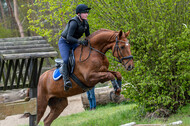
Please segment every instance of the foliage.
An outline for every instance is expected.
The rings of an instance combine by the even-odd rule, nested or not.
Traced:
[[[28,17],[31,29],[35,31],[42,36],[47,36],[49,40],[56,41],[57,42],[60,35],[69,19],[74,16],[75,12],[74,10],[79,3],[84,3],[92,8],[88,17],[91,31],[91,33],[101,28],[105,28],[117,31],[121,29],[125,31],[132,29],[129,39],[131,45],[132,55],[134,55],[135,69],[132,71],[126,73],[120,65],[110,59],[110,64],[113,65],[110,69],[114,70],[117,69],[123,74],[123,80],[128,83],[123,86],[123,94],[127,97],[137,102],[144,107],[145,111],[154,111],[160,108],[168,109],[172,112],[174,112],[182,105],[186,104],[190,99],[190,43],[190,0],[156,0],[152,1],[148,0],[137,0],[133,1],[129,0],[81,0],[77,1],[70,0],[66,1],[56,0],[36,0],[35,6],[28,10]]]
[[[125,96],[130,98],[140,103],[144,107],[146,111],[154,111],[160,108],[168,109],[172,112],[175,112],[179,106],[186,104],[190,99],[190,35],[190,31],[189,24],[190,22],[189,13],[190,15],[189,6],[190,5],[189,1],[162,1],[158,0],[153,2],[140,1],[132,2],[130,8],[134,9],[127,15],[136,15],[136,20],[131,20],[134,22],[132,26],[135,26],[131,37],[133,54],[135,55],[135,69],[131,72],[126,75],[124,75],[127,80],[128,84],[124,85],[124,92]]]
[[[63,1],[63,0],[40,0],[36,0],[35,4],[29,7],[32,8],[28,10],[28,17],[27,15],[30,25],[30,30],[34,31],[40,35],[41,36],[45,36],[51,43],[52,41],[52,45],[54,45],[57,43],[61,33],[64,29],[63,29],[70,18],[74,16],[74,9],[76,8],[77,2],[75,2],[72,0]]]
[[[16,30],[7,29],[3,27],[2,28],[0,23],[0,38],[5,38],[12,37],[16,37],[14,36],[19,34],[18,33]]]
[[[4,12],[0,13],[0,22],[1,26],[4,30],[5,32],[1,32],[0,35],[2,37],[18,37],[20,36],[18,26],[15,19],[14,13],[14,9],[13,0],[1,0],[0,3],[1,1],[3,11]],[[36,35],[36,33],[32,32],[28,29],[29,25],[28,21],[26,17],[27,15],[28,5],[32,4],[34,2],[31,0],[32,1],[21,0],[17,0],[18,14],[20,20],[23,27],[24,32],[25,36],[29,36]],[[8,34],[6,32],[8,31],[11,31]],[[2,13],[4,13],[4,16],[2,16]],[[10,1],[10,6],[9,6],[8,2],[9,3]],[[5,33],[7,35],[4,35]]]

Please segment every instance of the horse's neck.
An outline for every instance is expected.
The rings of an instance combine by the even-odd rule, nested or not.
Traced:
[[[102,33],[100,34],[99,34],[93,38],[92,37],[92,41],[91,46],[100,51],[104,53],[105,53],[110,49],[111,49],[114,43],[114,41],[113,36],[114,38],[113,33]]]

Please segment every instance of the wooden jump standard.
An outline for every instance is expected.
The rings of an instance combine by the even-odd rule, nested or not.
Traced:
[[[0,91],[2,91],[21,88],[30,88],[29,97],[33,99],[28,102],[19,101],[15,103],[6,103],[0,104],[0,119],[2,119],[6,118],[6,116],[17,114],[30,113],[29,124],[30,126],[34,126],[36,121],[36,106],[37,88],[38,80],[41,73],[42,66],[43,64],[44,58],[53,58],[57,56],[57,52],[55,51],[53,47],[51,47],[43,37],[39,36],[33,36],[35,37],[14,38],[10,38],[0,39]]]

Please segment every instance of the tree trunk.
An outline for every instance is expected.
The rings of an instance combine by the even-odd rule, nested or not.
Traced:
[[[12,18],[14,19],[13,9],[12,9],[11,5],[10,0],[6,0],[8,6],[8,10]]]
[[[14,16],[13,11],[10,0],[6,0],[7,5],[8,9],[8,11],[12,19],[11,20],[11,25],[9,27],[12,29],[16,28],[16,22]]]
[[[5,28],[7,28],[7,25],[4,12],[3,6],[2,5],[0,0],[0,8],[2,17],[3,23]]]
[[[17,0],[13,0],[14,4],[14,11],[15,19],[17,23],[21,37],[24,37],[24,33],[22,25],[19,19],[18,12],[17,4]]]

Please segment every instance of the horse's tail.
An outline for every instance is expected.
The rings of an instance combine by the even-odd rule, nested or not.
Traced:
[[[24,100],[27,101],[31,100],[30,99],[29,94],[30,88],[28,88],[27,91],[26,96]]]
[[[26,113],[24,114],[19,118],[28,118],[30,115],[30,113]]]

